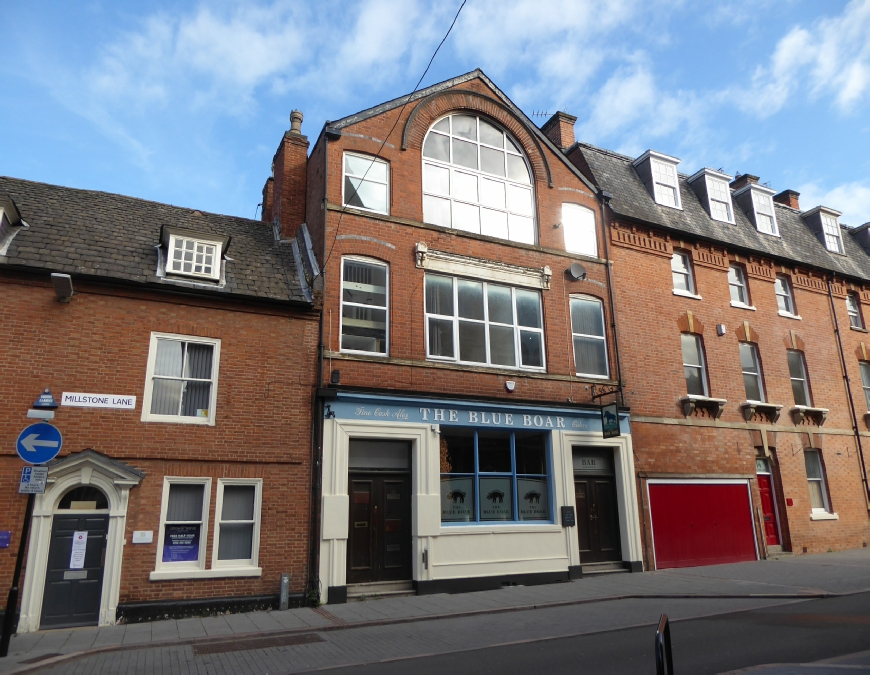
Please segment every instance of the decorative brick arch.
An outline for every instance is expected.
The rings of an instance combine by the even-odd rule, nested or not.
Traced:
[[[678,326],[681,333],[688,333],[700,335],[703,335],[704,326],[698,318],[691,312],[685,312],[677,321]]]
[[[506,105],[490,97],[471,91],[459,89],[452,89],[431,94],[420,101],[408,117],[404,128],[401,149],[405,151],[409,148],[422,149],[422,144],[429,129],[437,119],[453,111],[467,111],[489,117],[507,130],[521,146],[529,160],[536,182],[546,182],[550,188],[554,187],[548,161],[536,136]]]

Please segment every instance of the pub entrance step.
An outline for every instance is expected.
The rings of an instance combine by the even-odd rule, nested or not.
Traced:
[[[413,587],[413,581],[390,581],[388,582],[378,582],[351,584],[347,585],[347,596],[348,600],[358,600],[374,598],[394,597],[415,596],[416,592]]]
[[[601,563],[591,563],[581,564],[581,568],[583,577],[598,575],[624,573],[630,572],[625,566],[623,562],[603,562]]]

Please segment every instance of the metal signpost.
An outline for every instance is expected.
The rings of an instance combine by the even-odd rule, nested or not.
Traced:
[[[24,521],[21,533],[12,583],[7,600],[0,637],[0,657],[6,657],[14,627],[19,595],[19,583],[36,494],[44,494],[49,469],[44,466],[23,466],[19,486],[19,493],[28,495]],[[62,446],[62,436],[60,431],[52,425],[42,422],[27,427],[20,433],[16,443],[16,450],[21,458],[30,465],[40,465],[52,460],[58,455]],[[40,396],[28,413],[28,417],[40,419],[53,419],[53,410],[59,406],[47,388]]]

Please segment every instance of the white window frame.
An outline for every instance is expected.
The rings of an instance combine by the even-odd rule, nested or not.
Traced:
[[[734,222],[733,207],[730,189],[728,181],[707,174],[706,179],[707,193],[709,204],[709,209],[711,218],[718,221],[733,224]],[[720,218],[715,215],[714,203],[721,205],[725,208],[726,214],[726,218]],[[717,193],[719,189],[724,190],[724,200],[722,195]]]
[[[571,320],[572,348],[574,353],[575,375],[590,378],[609,379],[610,375],[609,366],[609,358],[607,340],[607,333],[605,320],[604,307],[602,300],[593,296],[575,294],[569,297],[569,319]],[[574,347],[574,337],[580,337],[590,339],[601,340],[604,346],[604,361],[607,372],[604,374],[597,374],[581,373],[577,366],[577,361],[576,350]],[[590,302],[596,302],[599,306],[603,334],[599,336],[590,334],[575,333],[573,329],[573,315],[570,301],[575,299]]]
[[[696,289],[691,257],[688,253],[675,250],[671,258],[671,270],[673,289],[673,294],[696,298],[700,297],[696,293]],[[674,283],[674,275],[679,275],[685,277],[687,282],[688,290],[680,289]],[[674,270],[674,263],[677,256],[684,262],[686,271],[678,270]]]
[[[679,178],[676,165],[654,158],[650,158],[651,163],[650,167],[654,188],[655,200],[657,204],[672,208],[682,209],[680,194]],[[675,200],[674,204],[666,203],[663,198],[665,188],[669,188],[673,190]]]
[[[790,278],[782,273],[776,276],[774,284],[774,288],[777,299],[778,311],[779,315],[791,318],[800,318],[797,313],[795,299]],[[790,309],[783,309],[779,307],[779,298],[784,298],[784,302]],[[776,280],[780,280],[783,291],[781,294],[777,289]]]
[[[804,449],[805,461],[808,456],[815,456],[815,461],[818,467],[820,478],[812,478],[807,474],[808,484],[814,482],[819,483],[822,497],[823,507],[818,507],[812,506],[812,501],[810,501],[812,514],[832,514],[827,491],[827,480],[825,471],[821,459],[821,452],[816,449]]]
[[[217,485],[211,565],[212,569],[235,569],[240,568],[249,569],[253,568],[258,571],[258,558],[260,538],[263,478],[218,478]],[[222,512],[224,489],[228,486],[251,486],[255,487],[254,500],[254,511],[251,558],[246,560],[232,560],[222,561],[218,559],[220,535],[220,527],[222,523]],[[242,522],[240,521],[225,521],[229,522]]]
[[[220,280],[221,274],[223,241],[211,240],[206,238],[185,236],[173,233],[169,235],[169,239],[167,247],[166,274],[214,280]],[[191,271],[185,271],[173,269],[175,263],[174,254],[177,243],[193,242],[195,255],[197,246],[212,247],[212,256],[211,273]],[[206,252],[199,255],[208,255]],[[192,264],[196,264],[195,259]]]
[[[598,254],[597,230],[594,211],[586,207],[573,203],[562,203],[562,225],[564,242],[566,251],[597,258]],[[576,221],[572,222],[571,213],[575,214]]]
[[[385,215],[389,215],[391,198],[390,189],[390,164],[388,161],[376,156],[363,153],[345,151],[342,156],[342,205],[351,208]],[[382,181],[369,177],[369,169],[367,169],[364,177],[354,176],[350,178],[356,178],[362,181],[385,186],[385,211],[354,205],[348,204],[347,200],[349,196],[345,194],[346,183],[348,178],[345,157],[352,156],[371,162],[373,166],[376,163],[384,165],[386,177],[386,181]]]
[[[773,236],[780,236],[772,196],[760,190],[750,186],[753,207],[755,214],[756,229],[761,233]],[[772,230],[769,232],[765,229],[761,228],[760,224],[759,214],[770,217]]]
[[[157,422],[214,426],[216,418],[216,407],[219,373],[221,340],[217,338],[211,338],[167,333],[151,332],[149,351],[147,362],[141,421],[146,422]],[[207,344],[213,346],[213,354],[211,386],[208,417],[197,417],[191,416],[154,414],[150,413],[158,339]]]
[[[453,279],[453,316],[429,313],[426,307],[425,278],[423,295],[426,350],[426,360],[439,362],[454,363],[477,367],[524,371],[545,372],[547,366],[543,311],[543,295],[537,290],[477,279],[466,279],[445,274],[430,275]],[[514,332],[515,366],[491,363],[489,334],[491,325],[506,327],[508,325],[489,321],[488,289],[490,285],[510,288],[514,323],[512,327]],[[487,362],[462,361],[460,357],[461,349],[459,333],[459,321],[468,321],[485,325],[485,343]],[[484,316],[483,320],[465,319],[459,316],[458,282],[466,280],[483,284],[483,302]],[[430,354],[429,326],[431,319],[452,321],[454,356],[450,357]],[[538,293],[540,299],[541,327],[537,328],[519,325],[516,310],[516,290]],[[521,331],[535,332],[540,334],[542,363],[540,367],[522,365]]]
[[[747,392],[747,402],[765,403],[766,399],[766,395],[764,386],[763,377],[757,345],[750,342],[739,342],[739,349],[745,347],[750,350],[755,368],[755,372],[745,370],[741,356],[741,369],[744,380],[744,390],[745,388],[745,379],[747,375],[754,377],[756,381],[759,392],[760,399],[750,399]]]
[[[821,211],[820,216],[825,244],[827,251],[834,252],[840,254],[844,254],[842,232],[839,223],[838,217]]]
[[[739,289],[738,296],[741,290],[744,297],[743,301],[731,299],[731,306],[742,308],[753,308],[750,301],[748,285],[745,272],[742,266],[733,264],[729,268],[728,274],[729,294],[733,288]],[[732,280],[732,271],[737,280]]]
[[[790,381],[793,387],[795,381],[802,382],[806,403],[801,404],[795,401],[795,406],[813,407],[813,400],[808,378],[808,369],[806,364],[804,352],[793,349],[787,350],[789,355],[793,353],[799,356],[802,374],[802,378],[794,377],[791,372],[791,368],[789,363]]]
[[[209,512],[212,478],[208,477],[164,476],[163,488],[157,544],[157,550],[155,568],[152,578],[158,573],[163,572],[171,575],[178,574],[177,578],[182,578],[205,569],[205,553],[209,530]],[[198,561],[194,562],[164,562],[163,559],[166,519],[168,508],[170,489],[172,484],[193,485],[203,485],[203,499]],[[173,578],[172,576],[161,575],[165,578]]]
[[[864,361],[859,361],[859,367],[864,395],[868,413],[870,413],[870,362]]]
[[[681,333],[681,358],[684,370],[684,380],[686,384],[686,389],[688,393],[688,380],[685,376],[685,369],[688,368],[700,369],[703,388],[703,392],[701,396],[710,397],[710,390],[702,338],[700,335],[692,333]],[[684,337],[689,337],[694,339],[699,359],[699,364],[687,364],[682,356],[682,341]],[[698,394],[689,394],[690,395],[698,396]]]
[[[860,305],[860,300],[857,294],[853,292],[848,292],[846,298],[846,306],[851,328],[860,329],[864,329],[865,327]]]
[[[424,204],[427,196],[448,201],[450,210],[450,225],[427,222],[442,227],[446,227],[461,232],[469,232],[524,244],[536,245],[539,240],[534,172],[522,146],[503,126],[472,111],[456,111],[441,117],[430,126],[423,143],[424,150],[430,134],[438,134],[448,139],[450,162],[422,155],[422,188]],[[478,211],[478,231],[457,227],[454,217],[454,211],[457,203],[468,206],[505,213],[508,236],[503,238],[496,235],[483,233],[482,220]],[[483,171],[480,167],[481,148],[489,147],[494,150],[499,149],[481,141],[480,124],[481,120],[502,131],[506,140],[504,146],[501,150],[505,156],[505,175],[501,176]],[[449,132],[433,128],[453,115],[461,115],[475,118],[477,133],[476,140],[471,140],[454,134],[452,118],[448,123],[451,127]],[[505,195],[505,208],[485,205],[480,197],[480,182],[481,178],[504,185]],[[453,139],[473,144],[477,147],[478,157],[477,169],[469,168],[453,162]],[[426,164],[448,170],[450,187],[447,195],[426,189]],[[476,176],[478,183],[478,199],[474,201],[461,198],[454,194],[455,172]],[[531,214],[510,207],[509,186],[530,190]],[[529,179],[529,184],[508,177],[507,156],[519,157],[525,164]],[[532,241],[517,237],[511,236],[511,216],[531,219]]]
[[[390,350],[390,265],[382,260],[363,256],[348,255],[342,257],[340,276],[341,284],[340,290],[339,325],[339,338],[340,352],[345,353],[361,354],[385,358],[389,356]],[[342,343],[344,319],[343,314],[343,308],[347,304],[354,307],[381,309],[385,310],[385,321],[386,325],[385,336],[385,352],[380,352],[348,349],[344,347]],[[345,301],[343,296],[344,288],[344,271],[345,261],[357,262],[385,268],[386,272],[385,307],[381,307],[349,302]]]

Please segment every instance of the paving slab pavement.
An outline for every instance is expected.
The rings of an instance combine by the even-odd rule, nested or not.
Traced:
[[[355,601],[342,605],[327,605],[320,608],[298,608],[282,612],[269,611],[114,626],[52,630],[14,636],[8,657],[0,660],[0,674],[46,668],[59,657],[101,650],[102,667],[124,660],[124,671],[131,667],[132,651],[149,652],[133,668],[134,672],[149,672],[148,659],[166,659],[176,665],[165,672],[188,672],[179,665],[192,657],[191,645],[215,640],[284,635],[302,631],[320,630],[330,646],[343,643],[337,632],[403,623],[446,622],[488,614],[515,613],[528,623],[528,609],[587,606],[583,613],[589,614],[588,604],[612,604],[613,608],[622,607],[620,601],[640,598],[718,600],[718,606],[730,599],[787,600],[870,590],[870,548],[851,551],[790,557],[742,563],[631,574],[600,575],[567,583],[532,586],[450,595],[444,594]],[[319,648],[309,644],[281,647],[286,653],[320,662],[324,659],[311,656],[325,648],[322,642]],[[213,655],[214,666],[228,665],[235,658]],[[62,672],[75,673],[80,662],[71,661]],[[632,618],[621,610],[611,609],[625,622]],[[52,660],[23,663],[52,655]],[[119,657],[119,650],[131,651],[128,657]],[[365,653],[372,647],[362,644],[357,647]]]

